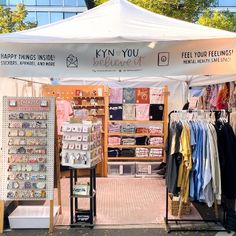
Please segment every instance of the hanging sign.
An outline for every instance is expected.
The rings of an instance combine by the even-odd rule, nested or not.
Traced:
[[[95,44],[85,44],[67,43],[63,44],[53,43],[49,44],[23,43],[0,43],[0,76],[11,76],[36,77],[40,76],[47,77],[113,77],[148,76],[201,75],[233,74],[236,73],[236,38],[234,39],[215,39],[197,40],[175,41],[125,43]]]

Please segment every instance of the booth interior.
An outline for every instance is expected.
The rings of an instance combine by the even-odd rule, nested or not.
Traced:
[[[51,233],[54,225],[69,225],[73,227],[89,227],[109,225],[148,225],[155,226],[164,222],[167,230],[171,230],[171,223],[185,222],[213,222],[217,229],[226,230],[220,226],[235,226],[235,214],[236,182],[232,181],[236,178],[235,112],[236,102],[235,76],[236,72],[236,37],[235,33],[209,28],[159,15],[140,8],[125,0],[111,0],[106,3],[82,14],[53,24],[26,31],[0,35],[0,74],[1,78],[0,95],[0,135],[1,139],[0,178],[0,233],[3,233],[4,223],[10,223],[10,228],[48,228]],[[209,207],[213,213],[211,219],[206,219]],[[165,167],[164,175],[160,175],[160,164]],[[16,209],[9,210],[12,203],[16,203]],[[188,109],[183,111],[183,107],[188,101]],[[36,206],[31,205],[26,208],[24,204],[36,203]],[[226,199],[230,199],[230,205]]]

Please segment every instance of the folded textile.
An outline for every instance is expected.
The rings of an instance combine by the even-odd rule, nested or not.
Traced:
[[[137,127],[136,129],[136,133],[149,133],[149,128],[145,127]]]
[[[151,137],[149,141],[150,141],[150,145],[154,145],[163,144],[163,137]]]
[[[108,137],[108,144],[111,145],[120,145],[121,143],[121,138],[119,137]]]
[[[149,133],[152,134],[162,134],[163,132],[163,126],[150,126],[149,129]]]
[[[136,137],[136,145],[148,145],[149,143],[149,137],[145,136],[140,136],[142,137]]]
[[[151,150],[150,148],[149,156],[152,157],[162,157],[163,150],[158,148],[152,148]]]
[[[149,111],[150,105],[148,104],[136,104],[136,120],[149,120]]]
[[[114,148],[109,148],[108,151],[108,157],[119,157],[120,155],[121,150],[117,148],[112,149]]]
[[[123,88],[123,103],[125,103],[134,104],[135,102],[135,88]]]
[[[133,124],[123,124],[121,127],[121,132],[124,133],[135,133],[136,128],[135,127]]]
[[[114,104],[123,103],[122,98],[123,100],[123,88],[110,88],[110,92],[109,103]]]
[[[109,114],[110,120],[122,120],[122,113],[123,111],[122,104],[109,104]]]
[[[161,120],[163,119],[164,105],[165,104],[150,104],[150,120]]]
[[[136,94],[136,103],[141,104],[148,104],[150,103],[149,88],[136,88],[135,92]]]
[[[135,153],[136,151],[136,157],[148,157],[149,153],[149,152],[148,148],[136,148]]]
[[[119,133],[121,128],[121,125],[118,123],[116,123],[112,122],[111,124],[110,122],[108,129],[109,133],[117,133],[115,132]]]
[[[135,149],[121,149],[121,156],[124,157],[135,157]]]
[[[124,137],[126,138],[123,137],[121,141],[122,145],[135,145],[136,143],[136,139],[134,138]]]
[[[150,104],[162,104],[164,103],[163,88],[161,88],[151,87],[150,90]]]
[[[136,116],[135,115],[135,111],[136,109],[135,104],[123,104],[123,120],[135,120]]]

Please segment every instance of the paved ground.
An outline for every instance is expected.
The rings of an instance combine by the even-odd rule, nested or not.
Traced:
[[[236,236],[236,234],[234,233],[226,233],[198,232],[172,232],[168,234],[166,232],[164,229],[150,229],[140,228],[138,229],[56,229],[52,236],[60,236],[154,236],[173,235],[194,236]],[[14,230],[12,231],[6,232],[2,235],[4,236],[47,236],[48,232],[45,230]]]

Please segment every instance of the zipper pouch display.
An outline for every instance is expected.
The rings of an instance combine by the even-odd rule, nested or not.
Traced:
[[[113,104],[124,103],[122,102],[123,96],[123,88],[110,88],[110,92],[109,103]]]
[[[135,112],[136,110],[135,104],[123,104],[123,120],[135,120],[136,118]]]
[[[154,145],[163,144],[163,137],[150,137],[150,145]]]
[[[136,153],[136,157],[148,157],[149,156],[149,152],[148,148],[136,148],[135,153]]]
[[[152,157],[162,157],[163,151],[161,148],[151,148],[150,151],[149,156]]]
[[[108,157],[119,157],[120,156],[120,152],[121,150],[117,148],[108,148]]]
[[[110,120],[122,120],[123,116],[122,117],[123,112],[123,108],[122,104],[109,104],[109,114]]]
[[[123,88],[123,103],[126,104],[126,103],[130,104],[134,104],[136,103],[135,100],[135,88]]]
[[[135,157],[135,149],[121,149],[121,156],[124,157]]]
[[[136,120],[149,120],[149,111],[150,105],[148,104],[136,104]]]
[[[121,132],[124,133],[135,133],[136,128],[135,127],[133,124],[123,124],[121,127]]]
[[[117,133],[115,132],[120,133],[121,129],[121,125],[118,123],[111,122],[113,123],[109,123],[109,125],[108,129],[109,133],[114,133],[112,132]]]
[[[150,120],[163,120],[164,104],[150,104]]]
[[[151,87],[150,90],[150,104],[162,104],[164,103],[163,88],[161,88]]]
[[[149,104],[150,102],[149,88],[136,88],[135,93],[136,91],[136,103],[141,104]]]
[[[131,138],[125,137],[126,138],[123,137],[121,141],[122,143],[122,145],[135,145],[136,143],[136,142],[135,138]]]
[[[136,139],[136,145],[149,145],[149,137],[145,136],[140,136],[142,137],[138,137],[134,138]]]
[[[108,137],[108,145],[120,145],[121,143],[121,138],[119,137]]]

